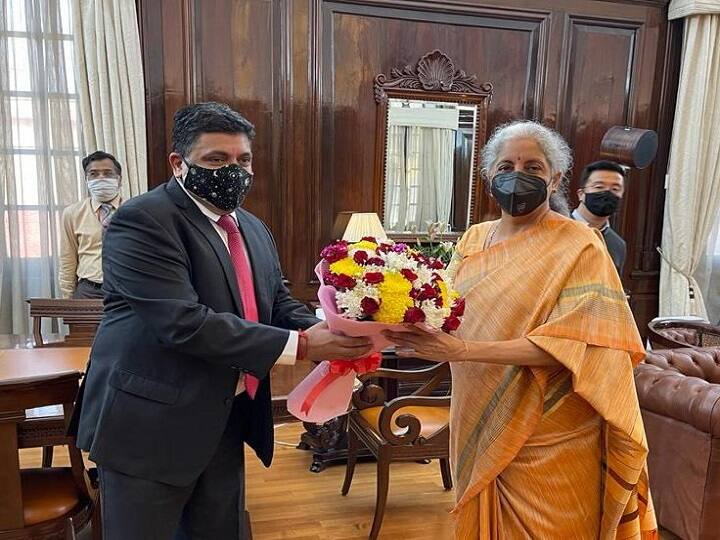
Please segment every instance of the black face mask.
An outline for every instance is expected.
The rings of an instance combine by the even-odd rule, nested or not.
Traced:
[[[616,212],[621,202],[621,198],[609,191],[601,191],[599,192],[585,193],[585,199],[584,203],[587,209],[593,214],[599,217],[606,217],[610,216]]]
[[[189,169],[184,181],[184,187],[190,192],[221,210],[232,211],[241,206],[252,185],[253,175],[237,164],[230,164],[217,169],[208,169],[194,164],[190,164],[183,159]]]
[[[530,175],[517,171],[498,173],[492,180],[491,192],[502,209],[507,213],[513,216],[523,216],[531,213],[543,204],[546,200],[548,195],[546,182],[538,176]]]

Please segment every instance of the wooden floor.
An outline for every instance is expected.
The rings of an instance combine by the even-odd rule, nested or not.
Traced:
[[[345,470],[344,466],[332,466],[320,473],[310,473],[311,454],[294,448],[302,431],[301,423],[276,426],[276,453],[272,467],[266,470],[253,455],[247,453],[247,505],[251,515],[254,540],[292,539],[297,540],[355,540],[366,539],[372,522],[375,500],[375,463],[358,463],[351,490],[347,497],[341,497],[340,492]],[[452,506],[453,494],[443,490],[438,463],[425,464],[392,464],[388,503],[380,538],[387,539],[447,540],[452,538],[451,517],[448,512]],[[21,467],[40,466],[40,450],[21,450]],[[67,462],[66,454],[58,453],[55,463],[61,465]]]
[[[247,505],[251,514],[254,540],[294,539],[299,540],[358,540],[367,538],[371,526],[375,502],[375,463],[361,463],[357,465],[352,487],[348,497],[341,497],[340,492],[345,470],[344,466],[333,466],[320,473],[310,473],[311,454],[294,448],[303,430],[299,422],[276,426],[276,451],[273,466],[266,470],[253,455],[247,452]],[[453,504],[453,494],[443,490],[438,463],[425,464],[392,464],[389,497],[380,538],[391,539],[443,540],[452,538],[452,521],[449,511]],[[276,366],[273,370],[273,396],[285,396],[313,367],[303,363],[296,366]],[[40,467],[41,450],[21,450],[21,467]],[[28,340],[8,340],[8,336],[0,336],[0,348],[27,346]],[[55,465],[67,465],[67,454],[58,449]],[[663,531],[660,536],[664,540],[679,540],[673,534]]]
[[[366,539],[371,526],[375,500],[375,463],[358,463],[351,491],[347,497],[341,497],[340,490],[344,474],[344,466],[333,466],[320,473],[308,472],[311,454],[294,448],[302,431],[301,423],[276,426],[276,455],[271,469],[265,469],[253,455],[247,452],[247,505],[251,514],[254,540],[357,540]],[[426,465],[413,463],[392,465],[389,498],[380,539],[447,540],[452,538],[452,519],[448,512],[453,502],[453,494],[443,490],[438,463]],[[41,451],[33,449],[21,451],[21,467],[36,467],[40,465]],[[56,465],[67,465],[67,454],[59,451],[55,461]],[[669,532],[663,531],[660,536],[664,540],[680,540]]]

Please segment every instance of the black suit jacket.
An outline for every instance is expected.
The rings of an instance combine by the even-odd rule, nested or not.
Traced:
[[[616,267],[620,276],[622,276],[627,250],[626,243],[624,240],[612,227],[608,226],[602,231],[607,247],[608,251]]]
[[[104,317],[93,344],[88,371],[77,401],[71,432],[76,428],[78,446],[90,452],[90,458],[101,465],[130,475],[175,485],[190,484],[208,464],[226,427],[240,372],[251,373],[262,380],[256,398],[246,408],[245,439],[267,467],[274,453],[269,372],[286,345],[290,329],[307,328],[318,321],[305,306],[292,298],[284,284],[274,241],[266,225],[242,208],[235,213],[251,260],[260,323],[244,321],[241,299],[228,250],[211,223],[174,179],[147,193],[127,201],[114,215],[104,239],[103,262],[105,302]]]
[[[619,274],[622,278],[627,249],[626,243],[622,237],[609,225],[601,231],[604,238],[608,252]],[[575,212],[572,212],[570,217],[575,220]]]

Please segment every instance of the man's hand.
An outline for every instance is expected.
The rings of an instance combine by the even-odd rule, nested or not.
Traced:
[[[360,337],[350,337],[335,335],[329,329],[327,323],[323,321],[309,328],[305,333],[307,337],[307,352],[306,359],[312,361],[318,361],[338,359],[348,359],[361,358],[370,354],[372,347],[372,343],[369,339]]]

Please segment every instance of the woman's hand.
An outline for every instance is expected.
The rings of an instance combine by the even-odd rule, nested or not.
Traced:
[[[465,341],[444,332],[427,330],[419,326],[409,324],[404,326],[404,331],[395,332],[387,330],[383,331],[383,335],[398,346],[410,350],[397,350],[396,354],[401,357],[409,357],[440,361],[464,361],[468,351]]]

